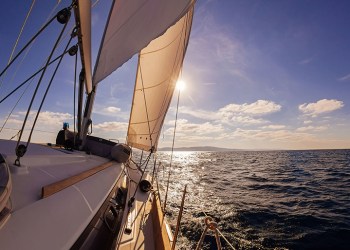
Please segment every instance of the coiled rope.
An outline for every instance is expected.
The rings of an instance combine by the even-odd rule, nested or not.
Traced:
[[[203,211],[204,215],[206,216],[204,220],[206,225],[206,226],[197,245],[196,250],[197,250],[201,249],[204,239],[205,236],[208,230],[209,229],[213,231],[214,231],[217,245],[218,249],[221,249],[221,244],[219,235],[220,233],[221,238],[224,239],[228,246],[232,248],[231,249],[235,250],[235,248],[229,241],[222,233],[217,227],[217,223],[213,221],[214,220]]]

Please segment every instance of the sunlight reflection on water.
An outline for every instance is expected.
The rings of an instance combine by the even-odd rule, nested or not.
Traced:
[[[181,227],[181,233],[178,245],[179,249],[193,249],[198,241],[204,228],[204,212],[213,217],[218,224],[219,228],[235,247],[239,249],[258,249],[289,248],[293,249],[318,248],[331,248],[342,249],[350,243],[350,150],[322,151],[279,151],[257,152],[174,152],[172,164],[167,207],[167,214],[173,229],[175,225],[184,186],[188,185],[185,207]],[[160,167],[158,174],[162,199],[164,199],[166,183],[169,171],[170,152],[158,152],[157,163],[161,162],[164,167]],[[213,236],[208,236],[204,239],[206,246],[202,249],[215,249],[215,240]],[[229,249],[226,244],[222,241],[224,249]]]

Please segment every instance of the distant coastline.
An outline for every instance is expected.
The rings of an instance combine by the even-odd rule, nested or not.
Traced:
[[[225,148],[209,146],[199,146],[195,147],[182,147],[174,148],[174,151],[199,151],[218,152],[223,152],[242,151],[314,151],[333,150],[350,150],[346,148],[342,149],[237,149]],[[158,151],[171,151],[171,147],[161,147],[163,148],[158,148]]]
[[[174,151],[209,151],[213,152],[224,151],[245,151],[241,149],[236,149],[224,148],[208,146],[199,146],[197,147],[182,147],[174,148]],[[158,151],[171,151],[171,147],[162,147],[164,148],[159,148]]]

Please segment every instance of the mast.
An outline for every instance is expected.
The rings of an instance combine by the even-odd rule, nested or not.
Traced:
[[[83,123],[82,116],[84,93],[84,82],[85,84],[85,89],[88,96],[92,93],[92,86],[91,55],[91,2],[84,0],[76,0],[73,1],[75,5],[74,12],[75,16],[79,47],[80,51],[82,68],[79,77],[79,86],[78,103],[77,122],[78,134],[81,142],[82,134],[85,133],[82,125]]]
[[[98,82],[94,83],[94,80],[93,82],[93,86],[92,91],[88,94],[86,103],[85,107],[84,116],[82,122],[82,128],[80,134],[79,132],[79,137],[82,143],[82,148],[84,147],[86,140],[86,139],[88,128],[92,122],[91,117],[93,106],[97,89]],[[105,39],[106,32],[108,27],[108,24],[110,20],[115,3],[115,0],[113,0],[112,4],[107,21],[107,26],[106,24],[104,32],[103,34],[102,41]],[[101,44],[97,58],[99,59],[102,48],[102,42]],[[97,64],[96,62],[94,69],[94,76],[97,69]]]

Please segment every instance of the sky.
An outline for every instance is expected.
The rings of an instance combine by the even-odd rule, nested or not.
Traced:
[[[180,99],[176,132],[175,147],[192,146],[212,146],[239,149],[257,150],[262,149],[317,149],[350,148],[350,32],[348,26],[350,22],[350,1],[265,0],[198,0],[196,4],[191,36],[180,79],[186,82],[186,88],[180,94]],[[125,142],[137,62],[136,55],[99,85],[92,117],[93,122],[92,135]],[[73,131],[74,56],[64,59],[46,99],[33,138],[37,142],[53,142],[64,121],[69,122]],[[43,40],[38,38],[19,67],[22,56],[0,79],[0,98],[42,66],[43,60],[48,56],[61,27],[56,21],[43,35]],[[3,3],[4,7],[3,20],[0,24],[0,70],[5,67],[19,32],[32,1],[7,1]],[[58,1],[36,0],[17,47],[17,52],[45,21]],[[37,76],[22,97],[0,134],[0,138],[9,139],[17,134],[38,78]],[[93,42],[92,53],[95,60],[108,11],[110,0],[99,0],[93,8],[92,16]],[[165,122],[158,147],[171,146],[175,120],[177,93],[176,91]],[[0,104],[0,129],[24,89]],[[40,86],[38,95],[42,96],[50,78],[44,76],[44,83]],[[69,5],[70,1],[62,0],[56,10],[57,11]],[[32,110],[32,114],[38,110],[39,102],[35,101]],[[65,42],[61,42],[58,50],[62,51]],[[33,114],[29,118],[29,125],[33,120]]]

